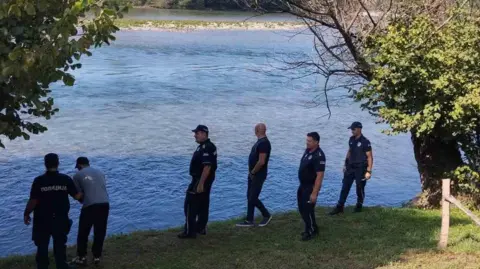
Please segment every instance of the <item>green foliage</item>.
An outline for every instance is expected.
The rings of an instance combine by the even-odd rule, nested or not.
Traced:
[[[401,20],[389,26],[386,31],[371,37],[365,43],[365,51],[370,63],[374,69],[374,79],[355,95],[356,100],[363,102],[362,106],[390,125],[391,129],[385,131],[390,134],[410,132],[418,137],[432,136],[445,141],[455,141],[463,154],[466,165],[457,169],[454,174],[460,181],[463,188],[475,192],[479,191],[480,145],[480,24],[477,16],[456,9],[452,14],[452,19],[440,27],[433,17],[425,16]]]
[[[0,134],[12,139],[19,137],[29,139],[28,133],[38,134],[47,130],[45,126],[29,120],[34,117],[49,119],[59,110],[54,107],[53,100],[50,96],[49,84],[60,81],[69,86],[74,85],[75,78],[67,72],[82,67],[78,60],[84,55],[91,56],[90,46],[97,47],[116,39],[113,35],[118,29],[114,24],[114,20],[122,15],[126,9],[108,1],[88,0],[7,0],[0,3],[0,66],[2,71],[0,75]],[[4,146],[0,139],[0,148]]]

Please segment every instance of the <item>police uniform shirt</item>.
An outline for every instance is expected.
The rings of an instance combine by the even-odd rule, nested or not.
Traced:
[[[362,135],[357,139],[356,140],[354,136],[350,137],[349,141],[350,157],[348,163],[351,164],[367,164],[367,159],[366,152],[370,151],[372,150],[370,141]]]
[[[301,185],[314,185],[317,176],[316,172],[324,172],[325,168],[326,160],[325,155],[321,148],[317,148],[314,152],[310,152],[307,148],[301,160],[298,175]]]
[[[215,172],[217,168],[217,153],[216,146],[208,138],[205,142],[200,144],[197,148],[192,157],[190,165],[190,174],[194,180],[199,181],[203,171],[204,166],[209,165],[211,166],[211,171],[207,179],[207,183],[214,179],[215,175]]]
[[[70,204],[68,195],[73,196],[77,195],[78,192],[71,178],[67,175],[56,172],[46,172],[46,173],[36,178],[31,186],[30,199],[34,199],[38,202],[34,210],[34,225],[46,221],[53,219],[54,217],[67,218],[70,208]]]
[[[258,139],[258,140],[252,148],[249,157],[249,171],[253,171],[252,170],[258,162],[260,153],[266,153],[266,158],[265,163],[260,170],[256,172],[255,177],[265,179],[267,175],[268,168],[268,164],[271,150],[271,145],[267,137],[263,137],[265,138]]]

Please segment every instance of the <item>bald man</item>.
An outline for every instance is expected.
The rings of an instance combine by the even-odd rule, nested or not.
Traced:
[[[254,221],[254,213],[255,207],[259,209],[264,219],[257,225],[261,227],[266,226],[270,221],[272,217],[271,215],[259,198],[263,185],[267,177],[268,165],[271,149],[271,145],[266,135],[266,127],[264,123],[260,123],[255,126],[255,134],[258,139],[252,148],[249,157],[249,170],[248,181],[247,198],[248,202],[247,207],[247,217],[245,221],[237,224],[238,227],[251,227],[255,226]]]

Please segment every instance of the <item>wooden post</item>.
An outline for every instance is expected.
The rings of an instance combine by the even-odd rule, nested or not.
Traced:
[[[441,227],[440,240],[438,244],[438,247],[442,249],[446,248],[448,243],[449,226],[450,222],[450,202],[447,200],[450,196],[450,179],[443,179],[442,182],[442,222]]]

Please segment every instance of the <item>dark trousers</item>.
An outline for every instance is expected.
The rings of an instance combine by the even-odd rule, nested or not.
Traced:
[[[204,192],[200,193],[196,193],[192,191],[187,191],[184,204],[184,209],[185,219],[184,232],[189,235],[193,236],[197,234],[196,233],[205,229],[208,222],[209,216],[210,194],[210,187],[205,184],[204,188]]]
[[[271,215],[270,214],[264,205],[259,198],[265,179],[261,178],[254,178],[253,180],[249,179],[248,181],[247,198],[248,203],[247,206],[247,221],[252,222],[253,222],[254,218],[254,212],[256,206],[260,211],[263,217],[268,217]]]
[[[38,269],[47,269],[49,265],[48,249],[51,236],[53,239],[53,247],[55,260],[57,269],[67,269],[68,267],[66,260],[66,246],[67,238],[71,225],[68,218],[56,218],[47,222],[35,224],[33,238],[35,245],[37,246],[36,261]]]
[[[81,257],[86,257],[87,253],[88,238],[93,225],[94,233],[94,239],[92,249],[93,256],[96,258],[100,258],[102,255],[104,240],[106,235],[109,212],[109,203],[103,204],[96,204],[88,206],[89,207],[82,208],[80,216],[79,227],[77,241],[77,255]]]
[[[365,192],[366,180],[362,180],[365,178],[366,167],[362,165],[360,166],[349,166],[344,174],[342,189],[338,203],[338,206],[344,206],[350,191],[351,187],[354,181],[356,183],[357,205],[362,205],[364,201],[365,196]]]
[[[318,227],[316,223],[315,214],[315,204],[310,203],[310,197],[312,193],[313,189],[313,185],[309,186],[304,186],[300,185],[297,192],[297,198],[298,208],[303,220],[305,224],[305,233],[312,233],[318,230]]]

